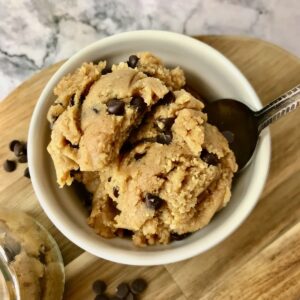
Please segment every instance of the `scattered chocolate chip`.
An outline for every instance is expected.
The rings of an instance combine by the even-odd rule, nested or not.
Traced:
[[[21,156],[20,156],[18,160],[19,163],[27,163],[27,155],[25,154]]]
[[[113,178],[109,177],[108,180],[108,182],[111,182],[111,179]]]
[[[170,90],[167,94],[166,93],[162,99],[160,104],[163,105],[167,105],[175,101],[175,96],[173,92],[171,91]]]
[[[166,131],[170,131],[170,130],[174,123],[175,119],[176,118],[172,118],[172,117],[170,118],[160,118],[156,121],[163,123],[164,126],[163,130]]]
[[[100,111],[100,110],[94,107],[92,109],[97,115]]]
[[[93,284],[92,287],[93,291],[97,294],[103,294],[105,291],[107,287],[107,285],[104,281],[100,280],[96,280]]]
[[[131,57],[130,55],[127,63],[129,67],[134,68],[136,67],[139,60],[139,58],[135,55],[131,55]]]
[[[157,210],[158,209],[162,206],[164,200],[157,196],[153,194],[149,193],[147,193],[145,198],[146,206],[149,208]]]
[[[5,171],[9,172],[13,172],[16,168],[16,162],[12,160],[6,160],[3,165]]]
[[[219,162],[219,160],[216,154],[212,153],[210,153],[205,149],[203,149],[200,154],[200,158],[205,162],[210,165],[212,165],[216,166]]]
[[[69,106],[74,106],[75,102],[75,95],[76,94],[72,95],[70,99]]]
[[[156,142],[161,144],[165,144],[169,145],[171,143],[173,136],[172,137],[172,132],[170,131],[166,132],[164,132],[159,134],[156,138]]]
[[[120,116],[124,115],[125,109],[125,104],[122,100],[116,99],[111,99],[106,103],[107,107],[107,110],[109,114],[113,114],[119,116]]]
[[[184,239],[191,235],[191,233],[179,234],[175,232],[172,232],[170,236],[171,241],[179,241]]]
[[[125,299],[126,300],[135,300],[136,298],[134,294],[130,293],[129,293]]]
[[[147,104],[145,103],[143,98],[140,96],[134,96],[131,101],[130,104],[132,106],[136,108],[139,113],[145,112],[147,108]]]
[[[16,144],[21,144],[21,142],[17,140],[14,140],[9,143],[9,147],[10,151],[14,152],[14,148]]]
[[[230,131],[223,131],[222,133],[227,140],[230,145],[234,140],[234,133]]]
[[[116,185],[114,188],[113,186],[113,194],[117,199],[119,196],[119,189]]]
[[[20,142],[21,143],[16,143],[14,146],[14,154],[18,157],[22,156],[22,155],[26,154],[26,148],[25,144]]]
[[[116,296],[122,299],[124,299],[128,294],[130,290],[129,291],[129,287],[127,283],[124,282],[122,283],[117,286],[116,292]]]
[[[24,171],[24,176],[30,179],[30,174],[28,166]]]
[[[134,159],[137,160],[139,160],[146,155],[146,151],[145,153],[137,153],[134,155]]]
[[[96,296],[95,299],[96,300],[109,300],[109,297],[107,295],[103,294],[100,294]]]
[[[136,279],[132,282],[130,286],[131,290],[134,294],[139,294],[143,292],[147,287],[147,282],[142,278],[138,278]]]

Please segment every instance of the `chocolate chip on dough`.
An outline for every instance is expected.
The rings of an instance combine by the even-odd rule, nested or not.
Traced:
[[[219,162],[219,160],[216,154],[208,152],[206,149],[203,149],[200,154],[200,158],[209,165],[213,165],[216,166]]]
[[[111,99],[106,103],[107,107],[107,110],[109,114],[113,114],[119,116],[120,116],[124,115],[125,109],[125,104],[122,100],[116,99]]]
[[[145,202],[147,207],[156,210],[160,208],[163,203],[164,200],[157,196],[153,194],[149,193],[147,195],[146,193]]]
[[[134,68],[136,67],[139,60],[139,58],[135,55],[131,55],[131,57],[130,55],[127,63],[129,67]]]
[[[131,101],[130,104],[132,106],[136,108],[138,112],[143,112],[147,109],[147,105],[144,101],[144,99],[140,96],[134,96]]]

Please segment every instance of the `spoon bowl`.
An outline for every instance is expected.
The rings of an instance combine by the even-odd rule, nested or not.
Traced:
[[[209,122],[217,127],[221,131],[228,141],[230,147],[235,154],[237,163],[240,171],[248,164],[255,150],[259,135],[257,121],[251,109],[246,105],[241,102],[231,99],[222,99],[210,103],[206,106],[205,111],[207,113]]]
[[[228,141],[230,147],[233,151],[236,157],[236,161],[239,167],[239,171],[246,167],[251,160],[257,144],[261,131],[272,123],[299,107],[300,101],[300,85],[298,85],[282,95],[260,110],[255,112],[251,110],[248,106],[243,103],[233,99],[222,99],[207,103],[204,111],[207,113],[209,122],[217,127],[221,131]]]

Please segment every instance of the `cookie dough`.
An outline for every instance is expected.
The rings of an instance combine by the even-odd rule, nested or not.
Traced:
[[[229,148],[227,141],[217,128],[208,123],[207,116],[203,111],[204,106],[200,99],[197,99],[184,89],[185,79],[183,71],[178,67],[171,70],[165,67],[159,58],[148,52],[144,52],[130,57],[128,61],[112,66],[112,73],[100,76],[92,85],[83,102],[69,106],[57,119],[53,126],[48,150],[53,158],[60,186],[69,185],[75,180],[82,182],[93,195],[92,210],[87,222],[100,235],[106,238],[130,235],[134,243],[139,246],[161,244],[180,239],[208,224],[215,213],[225,206],[230,198],[231,181],[237,167],[233,153]],[[72,124],[76,124],[77,131],[71,136]],[[70,113],[74,105],[80,113]],[[50,107],[48,120],[53,120]],[[98,66],[106,67],[106,62],[102,62]]]
[[[18,281],[21,299],[42,300],[62,299],[64,284],[64,274],[62,260],[57,246],[47,232],[31,218],[25,214],[21,212],[6,210],[0,210],[0,244],[5,253],[6,259],[8,260],[9,268],[16,274]]]

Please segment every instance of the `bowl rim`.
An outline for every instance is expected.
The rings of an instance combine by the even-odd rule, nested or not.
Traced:
[[[232,222],[223,228],[220,235],[204,243],[196,240],[188,244],[182,244],[179,248],[167,249],[160,251],[135,251],[109,247],[103,243],[96,245],[91,237],[82,232],[77,232],[70,221],[61,220],[61,212],[54,208],[51,203],[47,201],[42,189],[39,183],[40,179],[35,168],[36,163],[34,159],[36,150],[33,146],[33,140],[36,133],[38,123],[39,113],[47,99],[52,94],[53,88],[56,83],[65,73],[71,67],[77,65],[76,61],[88,51],[94,51],[101,46],[133,38],[138,39],[160,39],[172,41],[180,39],[181,43],[185,43],[192,47],[201,48],[207,51],[216,58],[223,61],[222,63],[239,78],[244,90],[246,90],[254,102],[257,109],[261,109],[262,105],[254,90],[248,81],[237,67],[227,58],[221,53],[212,47],[200,41],[188,36],[182,34],[171,32],[155,30],[139,30],[116,34],[99,40],[80,50],[68,59],[52,76],[44,88],[35,106],[30,123],[28,138],[28,164],[30,169],[32,185],[39,202],[47,216],[60,232],[72,242],[84,250],[98,257],[106,259],[115,262],[129,265],[144,266],[167,264],[187,259],[204,252],[213,247],[221,242],[234,232],[249,215],[258,201],[266,181],[269,169],[271,154],[271,141],[269,129],[266,129],[262,138],[263,143],[261,151],[264,151],[263,165],[260,169],[260,177],[251,179],[249,190],[254,190],[255,194],[247,205]]]

